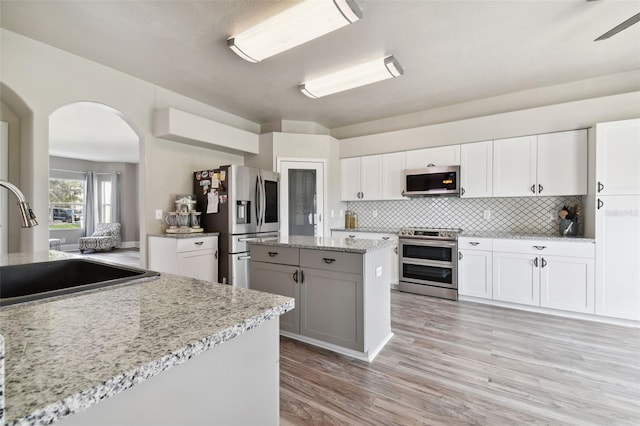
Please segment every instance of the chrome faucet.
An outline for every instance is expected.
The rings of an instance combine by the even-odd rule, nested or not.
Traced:
[[[15,195],[18,200],[18,205],[20,212],[22,223],[22,228],[30,228],[38,225],[35,214],[33,212],[23,194],[17,187],[9,182],[0,179],[0,186],[4,187],[11,191]]]

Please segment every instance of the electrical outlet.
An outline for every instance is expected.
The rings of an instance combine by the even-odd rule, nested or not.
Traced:
[[[555,212],[551,211],[549,211],[549,220],[550,222],[554,222],[556,220],[556,216]]]
[[[60,238],[61,242],[62,243],[66,243],[66,238]]]
[[[491,214],[490,210],[486,209],[488,210],[484,210],[483,215],[483,219],[488,220],[490,220],[491,216]]]
[[[375,271],[376,277],[378,277],[382,276],[382,266],[377,266],[379,267],[376,267]]]
[[[335,211],[332,209],[330,212],[330,217],[333,218],[335,217]]]
[[[344,217],[344,212],[341,208],[339,211],[339,216],[340,218]]]
[[[163,210],[159,209],[156,209],[155,212],[155,219],[161,220],[163,217]]]
[[[377,210],[372,210],[372,215],[375,219],[378,215],[378,214]]]

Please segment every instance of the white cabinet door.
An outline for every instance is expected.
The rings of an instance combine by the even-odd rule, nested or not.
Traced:
[[[474,143],[464,144],[460,146],[461,184],[461,197],[465,198],[482,197],[491,197],[493,193],[493,141],[485,141]]]
[[[200,250],[196,251],[177,253],[177,266],[181,275],[210,282],[218,282],[217,259],[217,250]]]
[[[540,261],[540,306],[568,311],[594,314],[594,259],[574,257],[548,256],[541,256]]]
[[[596,190],[599,195],[625,195],[640,194],[640,119],[629,120],[596,124]]]
[[[359,200],[360,186],[360,157],[355,157],[353,158],[346,158],[341,160],[341,175],[342,201],[348,201]]]
[[[540,302],[539,269],[539,257],[526,254],[500,252],[493,252],[493,299],[496,300],[538,306]]]
[[[597,197],[601,207],[596,211],[596,281],[595,285],[596,297],[595,314],[600,315],[640,321],[640,195],[628,195],[626,196],[611,196]]]
[[[498,197],[525,196],[533,196],[537,193],[536,185],[536,136],[521,137],[497,140],[493,140],[493,196]]]
[[[537,194],[543,196],[574,195],[587,195],[587,130],[582,130],[537,135]]]
[[[360,190],[362,195],[359,199],[363,200],[378,200],[382,199],[382,155],[360,156]]]
[[[458,264],[458,291],[459,295],[469,296],[492,299],[492,252],[488,251],[470,250],[460,250]]]
[[[386,200],[401,199],[406,199],[401,195],[404,188],[404,184],[403,173],[406,168],[406,156],[405,152],[398,152],[394,153],[383,154],[382,159],[382,199]]]
[[[442,166],[460,165],[460,145],[449,145],[451,146],[446,146],[407,151],[406,154],[406,169],[420,169],[428,167],[429,165]]]

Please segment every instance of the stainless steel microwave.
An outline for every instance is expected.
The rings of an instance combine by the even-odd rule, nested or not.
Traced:
[[[433,166],[422,169],[410,169],[404,171],[404,188],[403,195],[408,197],[415,196],[445,195],[454,196],[459,196],[460,192],[460,166]]]

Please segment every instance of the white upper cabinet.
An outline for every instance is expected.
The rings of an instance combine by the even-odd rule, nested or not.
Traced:
[[[420,169],[428,167],[429,165],[440,166],[445,166],[460,165],[460,145],[449,145],[451,146],[446,146],[408,151],[406,153],[406,169]]]
[[[342,201],[348,201],[379,200],[382,196],[382,155],[373,155],[367,156],[342,159],[341,166]]]
[[[493,193],[493,141],[480,142],[464,144],[460,146],[461,186],[461,197],[466,198],[491,197]]]
[[[640,194],[640,119],[629,120],[596,124],[596,190],[599,195],[627,195]]]
[[[574,195],[587,195],[587,130],[578,130],[537,135],[537,194],[543,196]]]
[[[587,134],[586,130],[571,131],[497,140],[493,141],[493,195],[497,197],[526,196],[533,196],[582,195],[587,193]]]
[[[493,195],[497,197],[524,196],[528,196],[535,195],[536,171],[536,136],[526,136],[524,137],[512,138],[497,140],[493,141]]]
[[[382,154],[382,199],[386,200],[401,199],[406,198],[401,195],[404,188],[403,173],[406,168],[405,159],[406,161],[406,153],[404,152]]]

